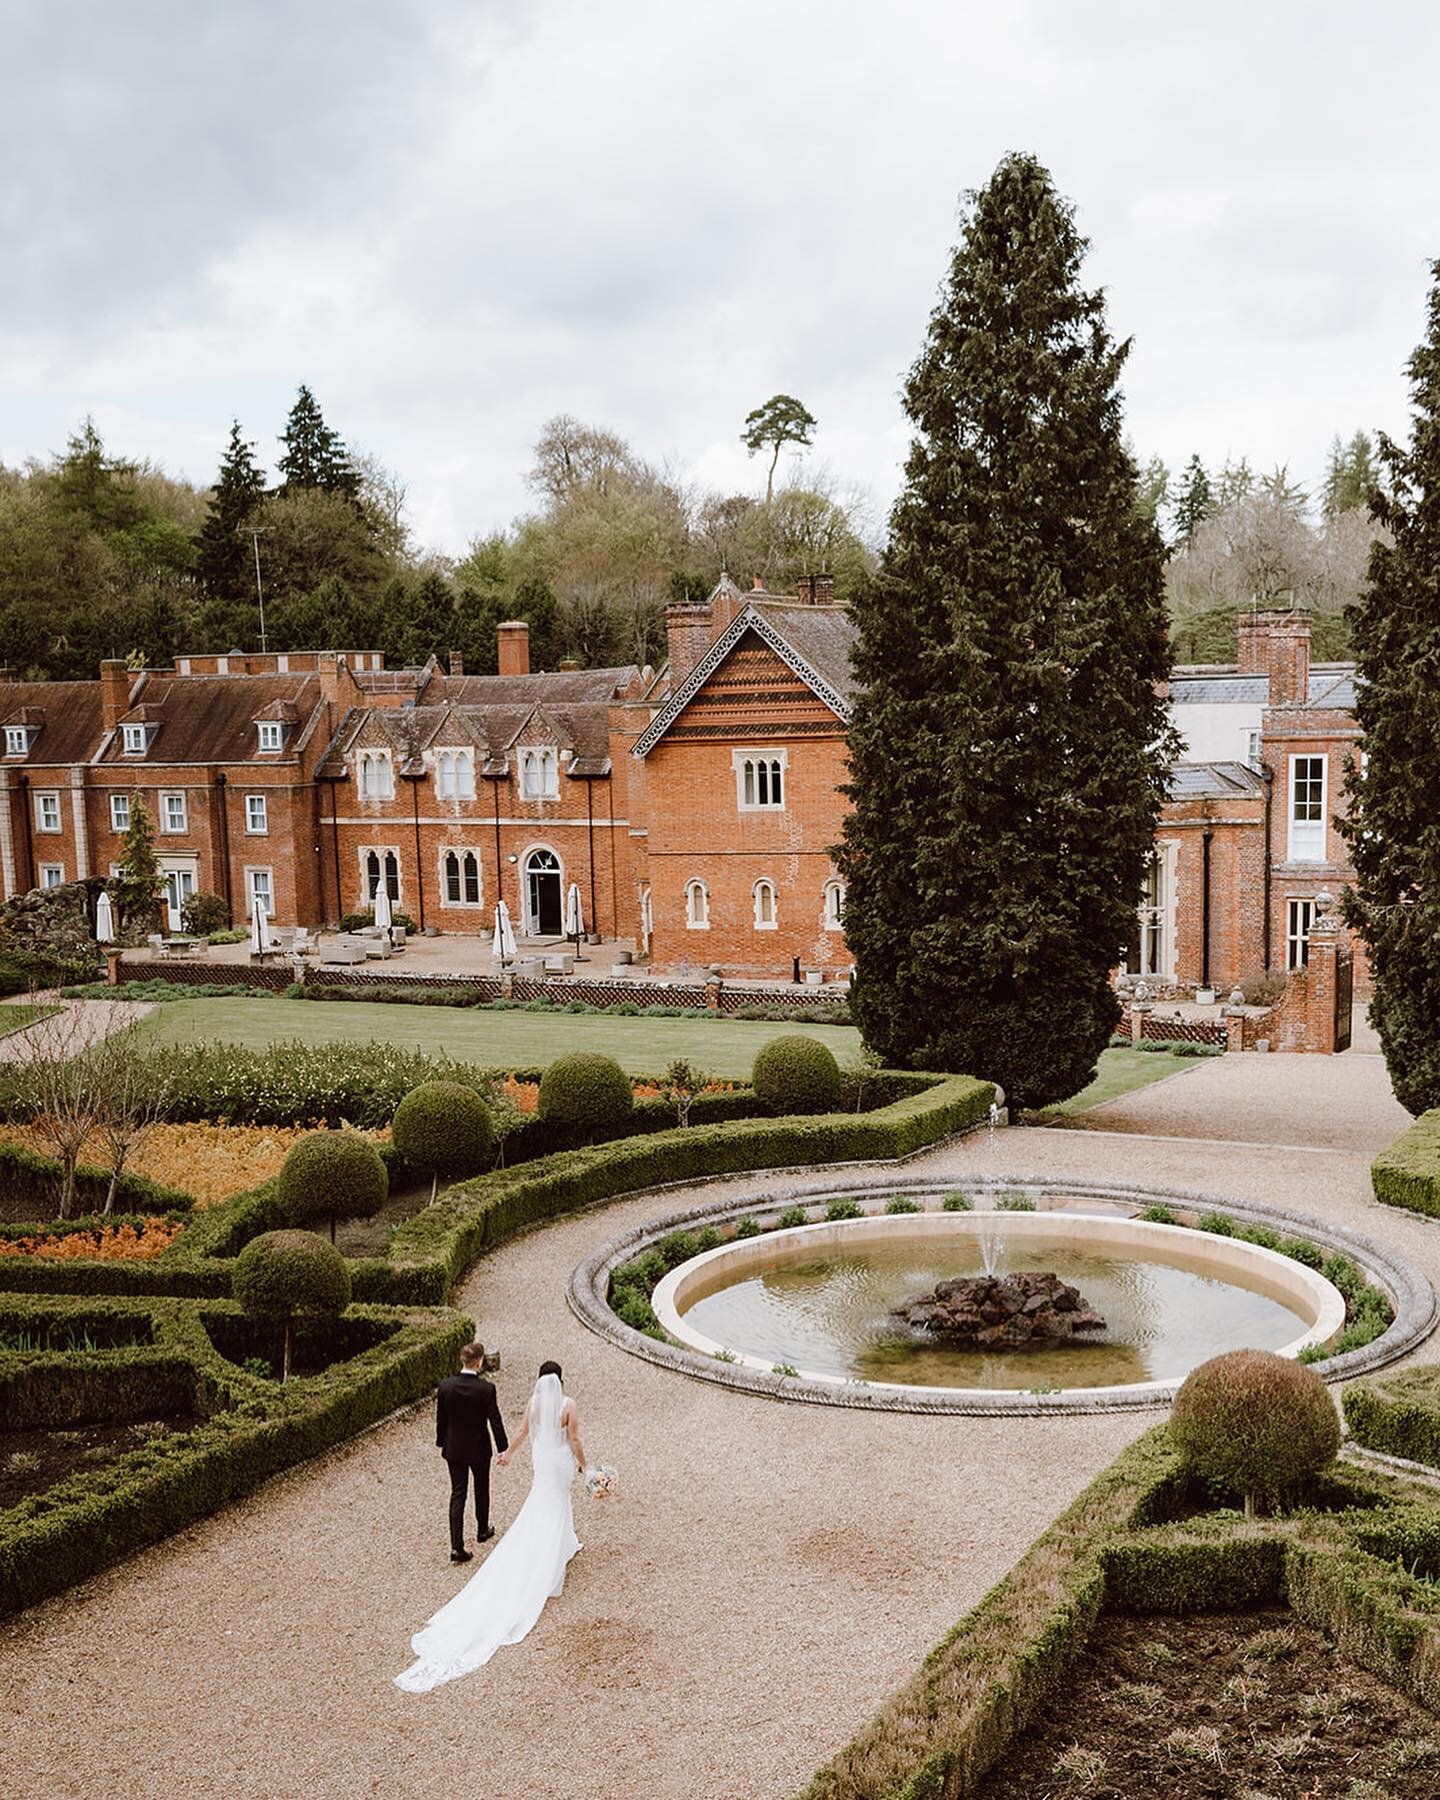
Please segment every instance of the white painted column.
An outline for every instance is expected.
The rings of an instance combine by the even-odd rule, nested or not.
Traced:
[[[76,854],[75,880],[85,880],[89,874],[87,823],[85,811],[84,767],[76,766],[70,769],[71,796]]]
[[[0,896],[7,899],[15,896],[17,890],[12,838],[11,805],[9,771],[0,768]]]

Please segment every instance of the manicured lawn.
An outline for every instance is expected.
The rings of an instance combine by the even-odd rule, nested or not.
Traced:
[[[1117,1047],[1107,1049],[1102,1053],[1096,1078],[1088,1086],[1052,1110],[1067,1113],[1083,1111],[1177,1072],[1196,1068],[1206,1059],[1178,1057],[1162,1052],[1145,1052]]]
[[[19,1031],[57,1012],[60,1008],[53,1006],[35,1006],[23,1003],[7,1003],[0,1007],[0,1037]]]
[[[659,1073],[672,1058],[685,1057],[713,1076],[746,1077],[761,1045],[779,1035],[798,1033],[826,1042],[843,1065],[859,1052],[859,1033],[854,1027],[640,1017],[476,1011],[423,1006],[246,999],[203,999],[162,1004],[135,1028],[145,1042],[158,1045],[221,1041],[261,1048],[273,1042],[299,1040],[307,1043],[380,1041],[452,1056],[458,1060],[492,1066],[540,1066],[568,1050],[595,1050],[611,1055],[630,1073]]]

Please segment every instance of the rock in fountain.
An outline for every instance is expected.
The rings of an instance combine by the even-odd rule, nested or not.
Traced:
[[[1007,1274],[955,1278],[941,1282],[933,1292],[901,1303],[890,1315],[912,1331],[956,1345],[993,1346],[1040,1345],[1071,1340],[1078,1333],[1105,1329],[1105,1319],[1091,1308],[1074,1287],[1052,1273],[1018,1272]]]

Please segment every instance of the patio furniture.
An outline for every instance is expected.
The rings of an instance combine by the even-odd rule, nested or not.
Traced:
[[[146,944],[154,954],[159,954],[163,952],[165,945],[165,940],[162,934],[157,933],[146,936]]]
[[[328,965],[333,966],[363,964],[366,960],[366,952],[363,944],[340,941],[323,947],[320,958],[322,966]]]
[[[543,960],[543,966],[546,974],[568,975],[572,973],[575,960],[573,956],[565,954],[546,955]]]

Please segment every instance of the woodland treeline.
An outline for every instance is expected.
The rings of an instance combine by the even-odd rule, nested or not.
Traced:
[[[278,438],[277,481],[268,479],[253,443],[235,423],[209,489],[111,453],[87,419],[58,454],[0,470],[0,659],[25,677],[87,678],[106,655],[161,666],[179,653],[258,648],[257,547],[269,648],[379,648],[395,666],[458,650],[474,672],[495,669],[495,624],[508,616],[529,621],[534,667],[553,667],[566,655],[591,665],[662,660],[666,604],[704,595],[724,568],[745,586],[756,574],[781,593],[802,573],[833,572],[838,597],[849,600],[876,570],[875,527],[862,494],[780,454],[810,445],[816,421],[797,400],[780,394],[747,416],[741,438],[762,460],[764,492],[727,494],[696,490],[607,429],[559,415],[542,427],[528,475],[534,506],[507,529],[474,539],[463,557],[449,558],[415,544],[407,519],[405,483],[377,457],[348,447],[303,386]],[[1166,580],[1176,659],[1184,663],[1233,658],[1235,613],[1244,603],[1305,606],[1313,613],[1316,658],[1342,658],[1350,648],[1344,609],[1358,595],[1374,533],[1367,500],[1378,479],[1370,439],[1362,431],[1332,445],[1321,491],[1311,496],[1282,469],[1256,475],[1243,459],[1210,473],[1197,456],[1176,474],[1154,459],[1139,470],[1136,506],[1159,525],[1169,551]]]

